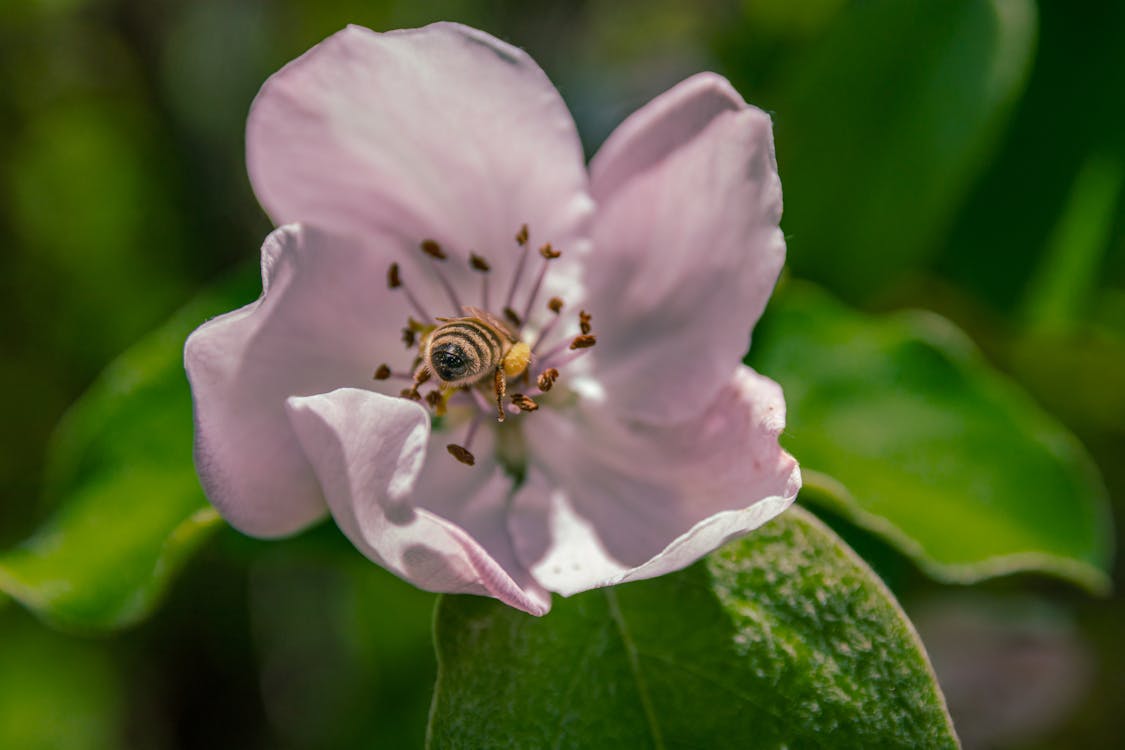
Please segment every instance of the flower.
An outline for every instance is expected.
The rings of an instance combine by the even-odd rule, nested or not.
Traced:
[[[740,363],[782,265],[781,198],[768,115],[746,104],[722,77],[706,73],[687,79],[628,118],[597,153],[587,172],[573,121],[555,88],[527,54],[473,28],[442,23],[383,34],[349,26],[270,77],[253,104],[247,127],[247,166],[256,195],[277,226],[262,248],[263,294],[257,302],[204,323],[187,341],[184,357],[195,403],[196,466],[208,498],[234,527],[254,536],[290,535],[330,512],[345,535],[370,559],[425,590],[487,594],[535,615],[547,612],[552,592],[567,594],[677,570],[772,518],[791,504],[801,483],[798,466],[776,441],[785,421],[781,388]],[[477,367],[466,386],[454,377]]]

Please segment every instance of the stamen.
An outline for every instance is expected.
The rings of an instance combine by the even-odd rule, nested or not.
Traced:
[[[547,304],[548,309],[555,314],[540,331],[532,347],[532,351],[535,352],[540,343],[546,338],[556,325],[559,318],[558,317],[565,304],[561,298],[557,297],[552,297]]]
[[[539,407],[537,403],[529,397],[523,394],[518,393],[510,395],[511,401],[519,408],[521,412],[535,412]]]
[[[402,339],[407,349],[414,348],[416,341],[416,335],[414,330],[409,327],[404,327],[402,330]]]
[[[560,342],[539,357],[539,362],[541,366],[545,366],[561,353],[568,349],[572,350],[581,350],[588,349],[594,346],[596,342],[596,336],[589,334],[584,334],[574,338],[569,342],[566,341]],[[574,358],[569,358],[564,361],[570,361]],[[554,364],[555,368],[562,365]]]
[[[454,289],[439,266],[435,263],[434,268],[435,274],[450,300],[455,311],[460,311],[462,307],[460,300]],[[427,255],[436,261],[443,261],[448,257],[437,241],[430,239],[420,242],[420,249]]]
[[[392,371],[388,365],[382,364],[376,370],[372,379],[379,381],[394,379],[395,380],[400,380],[413,381],[413,375],[409,373],[398,372]]]
[[[447,451],[458,461],[468,466],[475,466],[475,457],[468,449],[456,444],[447,444]]]
[[[444,416],[447,410],[446,405],[447,401],[446,394],[442,389],[435,389],[426,394],[425,400],[434,412],[435,416]]]
[[[475,456],[469,451],[481,421],[480,415],[479,415],[471,421],[462,445],[452,444],[447,445],[447,451],[456,459],[460,462],[472,467],[475,463]]]
[[[559,371],[555,368],[548,368],[541,373],[537,379],[537,385],[540,391],[545,393],[550,391],[559,376]]]
[[[566,342],[555,348],[550,354],[545,356],[541,359],[541,363],[545,365],[549,365],[551,369],[555,369],[562,368],[574,361],[588,354],[590,350],[589,348],[569,351],[564,353]]]
[[[472,387],[467,386],[462,388],[462,391],[468,394],[482,413],[487,413],[493,408],[491,404],[480,390]]]
[[[581,310],[579,314],[580,324],[580,329],[583,335],[591,333],[591,324],[592,316],[584,310]]]
[[[470,253],[470,264],[471,268],[483,274],[482,281],[482,309],[489,310],[489,276],[490,266],[486,260],[474,253]]]
[[[439,243],[431,239],[425,239],[420,244],[420,249],[425,253],[431,257],[438,260],[445,260],[447,257]]]
[[[549,242],[539,249],[539,253],[544,260],[540,267],[539,272],[536,278],[526,304],[523,319],[526,320],[530,318],[530,313],[541,287],[551,260],[556,259],[561,256],[561,252],[554,250]]]
[[[433,318],[419,302],[414,296],[408,287],[406,287],[402,280],[399,266],[397,262],[389,267],[387,276],[388,286],[392,290],[402,288],[407,297],[408,301],[423,320],[432,320]]]
[[[504,316],[518,329],[521,327],[521,319],[517,313],[510,306],[506,306],[503,311]]]
[[[505,303],[505,308],[510,308],[514,298],[515,291],[522,276],[528,254],[529,232],[528,226],[523,224],[516,236],[516,240],[522,251],[519,258],[508,294]]]
[[[417,389],[417,385],[404,389],[400,392],[400,396],[414,401],[421,401],[421,396]]]

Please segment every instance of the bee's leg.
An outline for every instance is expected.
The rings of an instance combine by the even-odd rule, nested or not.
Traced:
[[[503,423],[505,416],[503,402],[506,392],[506,377],[502,367],[497,367],[494,376],[494,390],[496,398],[498,421]]]

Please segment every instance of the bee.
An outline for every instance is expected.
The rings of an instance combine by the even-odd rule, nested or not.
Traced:
[[[466,317],[438,319],[439,325],[429,334],[422,348],[422,364],[419,372],[427,371],[439,380],[443,386],[451,388],[469,387],[492,375],[499,420],[504,420],[503,402],[508,378],[516,378],[525,372],[531,360],[530,347],[512,335],[501,321],[479,308],[465,307]]]

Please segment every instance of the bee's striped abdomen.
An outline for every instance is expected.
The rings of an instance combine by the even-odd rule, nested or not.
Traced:
[[[504,339],[493,327],[477,318],[468,317],[444,322],[431,333],[427,342],[424,359],[427,366],[438,379],[451,386],[468,385],[495,371],[504,356]]]

